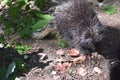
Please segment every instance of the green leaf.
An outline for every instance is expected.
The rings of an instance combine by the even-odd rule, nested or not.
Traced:
[[[30,47],[26,45],[21,45],[17,44],[15,45],[15,49],[19,54],[23,54],[25,51],[30,50]]]
[[[37,15],[41,18],[39,21],[38,20],[36,24],[32,26],[34,32],[35,31],[39,29],[42,28],[52,19],[53,19],[53,17],[49,15],[45,15],[39,14],[41,15]]]
[[[116,13],[117,11],[117,10],[114,6],[110,5],[109,6],[105,6],[103,10],[103,12],[109,15],[112,15]]]
[[[25,3],[28,4],[28,0],[24,0]]]
[[[58,46],[63,47],[67,47],[68,46],[67,43],[63,40],[58,40],[57,43]]]
[[[14,72],[16,65],[15,66],[15,61],[11,63],[8,67],[5,79],[7,79],[11,73],[12,74]]]
[[[36,16],[42,19],[50,20],[53,19],[53,16],[52,16],[48,14],[42,14],[36,13]]]
[[[11,43],[10,45],[9,43],[4,47],[7,48],[11,47]]]

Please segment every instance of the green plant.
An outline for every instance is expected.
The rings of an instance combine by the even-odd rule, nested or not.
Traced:
[[[57,44],[58,46],[63,47],[67,47],[68,45],[64,40],[58,39]]]
[[[31,49],[28,45],[24,45],[20,43],[12,41],[8,41],[10,42],[6,44],[5,48],[12,48],[16,51],[21,55],[25,53],[23,52],[30,50]],[[9,55],[4,56],[7,58],[5,59],[9,59]]]
[[[6,6],[8,6],[4,9],[2,9],[4,13],[0,17],[0,23],[3,23],[4,27],[5,26],[4,30],[5,40],[4,38],[1,34],[0,37],[0,43],[4,43],[5,47],[4,47],[7,51],[7,48],[11,48],[12,50],[16,51],[21,55],[25,53],[25,51],[30,50],[30,47],[26,45],[23,45],[19,43],[16,43],[13,39],[12,41],[11,35],[15,34],[19,34],[16,36],[19,36],[26,39],[30,38],[32,33],[37,30],[43,28],[53,17],[48,14],[43,14],[41,10],[42,9],[45,7],[45,9],[48,5],[45,4],[49,4],[48,0],[2,0],[0,3],[3,3],[5,7]],[[25,67],[24,62],[23,60],[18,58],[18,56],[14,56],[14,53],[8,53],[4,54],[5,63],[1,66],[0,67],[0,80],[5,80],[6,77],[6,80],[18,80],[20,79],[16,77],[20,74],[18,73],[20,73],[27,70]],[[29,1],[35,1],[34,7],[40,8],[38,9],[32,9],[30,8],[31,2]],[[5,9],[5,13],[4,11]],[[6,16],[7,14],[7,18]],[[7,40],[6,38],[7,36]]]
[[[26,51],[30,50],[30,47],[27,45],[15,44],[15,45],[14,49],[20,54],[22,54]]]
[[[114,6],[110,5],[109,6],[105,6],[103,10],[103,12],[109,15],[112,15],[116,13],[117,11],[117,10]]]
[[[2,23],[6,26],[5,27],[4,32],[9,36],[15,33],[17,33],[21,38],[25,38],[26,39],[30,38],[32,33],[37,30],[44,27],[52,18],[53,17],[48,14],[44,14],[40,11],[36,9],[31,9],[30,7],[31,3],[27,0],[18,0],[14,1],[4,0],[3,2],[7,3],[5,4],[9,6],[7,9],[8,9],[8,13],[7,11],[8,17],[6,21],[6,19],[3,15],[1,18]],[[35,0],[35,5],[33,6],[38,6],[40,8],[48,3],[48,0]]]

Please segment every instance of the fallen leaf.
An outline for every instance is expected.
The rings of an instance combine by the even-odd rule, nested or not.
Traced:
[[[86,60],[86,56],[85,55],[81,55],[80,57],[73,59],[73,62],[76,63],[81,63],[85,61]]]
[[[56,66],[56,69],[54,70],[60,70],[65,69],[65,67],[62,63],[58,63]]]
[[[68,51],[68,55],[73,56],[71,57],[75,57],[79,56],[80,53],[79,52],[77,49],[72,49]]]
[[[59,63],[56,65],[56,69],[54,69],[58,71],[62,74],[65,74],[66,72],[66,66],[61,63]]]
[[[61,70],[60,72],[61,74],[65,74],[66,72],[66,70]]]

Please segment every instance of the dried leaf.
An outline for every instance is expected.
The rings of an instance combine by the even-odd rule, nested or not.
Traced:
[[[79,52],[77,49],[72,49],[68,51],[68,54],[73,57],[75,57],[79,56],[80,53]]]
[[[74,59],[73,60],[74,63],[81,63],[85,61],[86,60],[86,56],[84,55],[83,55],[79,57]]]
[[[56,70],[66,69],[65,68],[65,67],[62,63],[58,63],[56,66]]]
[[[65,74],[66,73],[66,69],[65,65],[61,64],[63,63],[59,63],[56,65],[56,69],[54,70],[60,71],[61,74]]]

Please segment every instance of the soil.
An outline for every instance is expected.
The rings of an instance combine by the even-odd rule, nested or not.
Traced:
[[[64,48],[57,46],[57,40],[55,39],[47,39],[49,38],[41,40],[34,39],[26,40],[19,39],[17,40],[23,44],[26,44],[30,46],[31,48],[31,50],[27,52],[22,56],[21,57],[25,62],[26,67],[27,65],[28,71],[24,73],[23,72],[21,76],[19,76],[20,80],[109,80],[109,61],[110,60],[106,59],[100,55],[96,54],[98,53],[93,53],[93,57],[91,58],[86,58],[88,59],[81,63],[66,62],[71,66],[66,66],[62,73],[60,68],[60,70],[56,70],[58,63],[58,61],[63,60],[71,60],[77,57],[72,57],[66,54],[66,51],[64,55],[58,54],[57,55],[57,51],[62,50],[60,51],[64,51],[68,50],[68,48]],[[98,15],[98,17],[102,23],[108,26],[115,27],[119,27],[120,25],[120,4],[116,2],[116,3],[112,4],[117,8],[117,13],[110,16],[102,12],[102,8],[98,7],[99,6],[94,6],[94,8]],[[2,60],[1,62],[4,62],[4,58],[1,58],[0,60]],[[26,56],[29,58],[24,58],[22,57]],[[109,3],[104,4],[107,5],[111,3]],[[94,69],[97,68],[97,70]],[[5,63],[1,63],[3,64]]]

